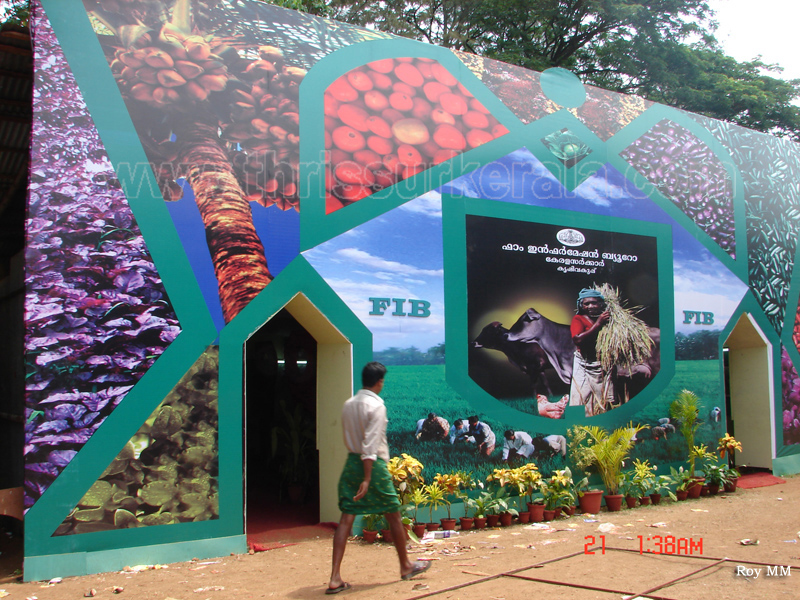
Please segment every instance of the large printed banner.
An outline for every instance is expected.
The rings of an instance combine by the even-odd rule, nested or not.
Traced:
[[[725,431],[725,402],[719,346],[743,312],[752,313],[776,351],[774,369],[782,372],[775,422],[779,452],[791,455],[800,441],[800,317],[796,317],[800,287],[793,275],[798,230],[800,154],[795,144],[637,99],[583,86],[575,76],[559,68],[540,73],[248,0],[212,2],[184,0],[121,1],[42,0],[34,3],[36,84],[26,263],[26,508],[34,511],[25,552],[42,555],[120,547],[241,535],[243,345],[248,337],[298,294],[325,300],[310,302],[327,318],[334,312],[357,357],[375,357],[390,368],[385,391],[392,453],[412,453],[432,473],[460,469],[482,477],[502,463],[504,432],[524,431],[537,442],[533,459],[546,471],[569,463],[565,446],[554,443],[580,422],[615,427],[631,421],[657,427],[669,416],[669,402],[686,387],[703,397],[706,425],[697,441],[712,443]],[[642,433],[635,456],[677,463],[687,455],[682,438]]]

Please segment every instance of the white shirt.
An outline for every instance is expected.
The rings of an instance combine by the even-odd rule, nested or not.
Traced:
[[[357,394],[345,402],[342,411],[342,419],[344,442],[349,452],[359,454],[362,460],[374,460],[379,457],[387,462],[390,460],[386,429],[388,421],[385,405],[381,397],[369,390],[361,389]]]
[[[532,444],[532,438],[528,433],[521,431],[516,431],[514,434],[514,440],[504,439],[502,459],[505,460],[507,459],[511,449],[518,451],[523,446]]]

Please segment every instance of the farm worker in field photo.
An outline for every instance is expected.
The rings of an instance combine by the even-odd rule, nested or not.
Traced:
[[[406,532],[400,516],[401,505],[388,470],[389,452],[386,431],[388,422],[385,404],[378,394],[382,391],[387,370],[380,362],[370,362],[362,370],[362,389],[343,404],[342,417],[344,441],[349,453],[338,484],[339,507],[342,514],[333,539],[332,570],[326,594],[335,594],[352,587],[341,578],[340,569],[346,546],[356,515],[371,514],[383,514],[389,523],[400,564],[400,572],[402,580],[408,580],[426,571],[432,564],[428,561],[413,561],[409,559],[406,546]]]
[[[417,422],[416,440],[424,441],[434,441],[447,439],[450,429],[448,421],[434,413],[429,413],[426,419],[422,419]]]
[[[502,460],[508,462],[512,461],[518,457],[521,457],[526,459],[531,457],[535,450],[535,448],[532,443],[532,438],[528,433],[521,431],[506,430],[504,433],[504,440],[502,454]]]
[[[469,435],[473,437],[477,446],[478,453],[487,457],[491,455],[495,448],[496,442],[496,438],[494,433],[488,424],[480,421],[477,416],[472,416],[468,418],[469,428]]]
[[[469,434],[469,426],[466,420],[462,419],[456,419],[453,423],[453,427],[451,428],[449,436],[450,444],[453,445],[459,442],[470,443],[475,443],[475,439]]]
[[[585,288],[580,291],[577,302],[577,313],[572,319],[570,330],[576,348],[573,366],[569,406],[585,406],[585,416],[589,417],[608,411],[614,400],[614,389],[612,381],[612,373],[604,370],[597,354],[597,339],[600,331],[609,322],[610,314],[606,309],[605,299],[598,290]]]

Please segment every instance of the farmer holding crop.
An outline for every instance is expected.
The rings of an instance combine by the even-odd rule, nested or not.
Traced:
[[[326,594],[335,594],[350,588],[350,584],[341,579],[340,568],[348,538],[357,514],[384,514],[389,524],[400,563],[401,579],[407,580],[426,571],[431,563],[427,561],[410,561],[406,547],[406,532],[399,513],[401,505],[388,470],[389,453],[386,431],[388,421],[385,404],[379,395],[383,387],[386,369],[380,362],[370,362],[362,370],[362,390],[344,403],[342,414],[344,440],[349,454],[338,484],[339,506],[342,514],[333,539],[332,570]]]
[[[580,291],[577,302],[577,313],[572,320],[570,329],[576,348],[573,366],[569,406],[585,406],[585,416],[589,417],[608,411],[614,400],[614,391],[611,369],[604,369],[597,355],[597,340],[601,330],[609,323],[610,317],[603,295],[596,289],[585,288]]]

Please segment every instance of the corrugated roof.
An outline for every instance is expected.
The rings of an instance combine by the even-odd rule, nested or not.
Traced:
[[[9,259],[23,249],[24,235],[24,221],[32,112],[33,61],[29,29],[5,23],[0,30],[0,279],[8,273]]]

